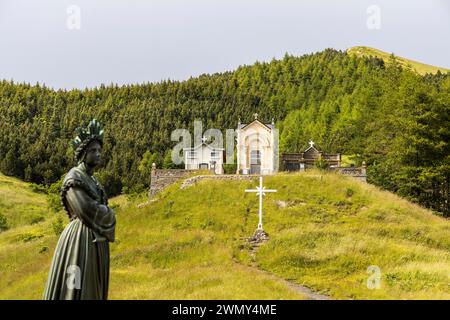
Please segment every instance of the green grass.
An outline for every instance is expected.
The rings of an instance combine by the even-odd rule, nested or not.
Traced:
[[[47,210],[47,195],[34,192],[30,185],[18,179],[5,176],[0,173],[0,212],[7,220],[8,226],[12,228],[19,226],[29,225],[43,221],[49,216],[49,210]]]
[[[404,67],[413,70],[422,75],[429,73],[434,74],[440,71],[444,73],[450,72],[450,69],[443,68],[430,65],[419,62],[401,57],[396,56],[398,62]],[[362,46],[357,46],[348,49],[347,51],[349,54],[353,54],[359,57],[364,56],[370,56],[377,57],[383,59],[388,64],[391,54],[385,52],[378,49]]]
[[[258,197],[243,190],[255,186],[257,181],[219,181],[205,180],[190,188],[179,190],[180,182],[170,187],[158,196],[158,200],[140,209],[136,207],[144,198],[129,200],[125,195],[110,200],[117,213],[117,241],[111,245],[111,270],[110,299],[304,299],[304,295],[287,286],[283,279],[306,286],[337,299],[450,299],[450,222],[430,212],[373,186],[339,175],[311,171],[306,173],[264,177],[265,186],[279,190],[264,198],[264,226],[271,239],[258,249],[254,262],[243,239],[252,235],[257,224]],[[0,299],[39,299],[42,295],[50,262],[57,239],[52,229],[53,214],[47,219],[33,225],[15,227],[0,234]],[[381,288],[372,290],[367,288],[367,268],[373,264],[381,269]]]
[[[356,161],[353,159],[354,155],[341,155],[341,167],[349,167],[353,165],[354,166],[356,165]]]
[[[117,241],[111,245],[111,272],[110,299],[304,299],[303,295],[288,287],[281,281],[263,273],[256,269],[241,264],[233,260],[234,241],[221,234],[208,230],[209,224],[199,227],[189,226],[189,219],[185,219],[182,212],[174,213],[178,205],[163,201],[142,209],[137,209],[136,205],[143,202],[143,196],[130,200],[124,195],[111,199],[111,206],[115,208],[118,220]],[[17,182],[14,201],[21,197],[25,203],[35,203],[41,207],[46,219],[32,225],[19,225],[0,233],[0,299],[41,299],[54,249],[58,238],[53,231],[53,224],[61,213],[48,213],[47,205],[41,194],[29,192],[28,185],[11,178],[2,176],[2,180]],[[0,184],[0,190],[11,189],[11,183]],[[1,198],[2,205],[9,206],[9,197]],[[13,210],[7,215],[11,219],[16,219]],[[17,215],[24,214],[24,210],[19,205]],[[179,184],[166,191],[179,188]]]

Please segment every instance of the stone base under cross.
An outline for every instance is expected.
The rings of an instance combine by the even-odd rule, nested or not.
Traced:
[[[269,240],[269,235],[262,229],[257,229],[254,234],[250,239],[249,237],[249,242],[254,244],[258,244]]]

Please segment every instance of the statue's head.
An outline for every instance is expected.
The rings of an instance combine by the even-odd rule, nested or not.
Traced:
[[[87,165],[91,167],[96,167],[100,162],[101,151],[103,143],[103,134],[104,132],[99,123],[96,119],[93,119],[86,128],[77,128],[77,136],[72,142],[73,147],[75,152],[75,161],[79,164],[83,162]]]
[[[98,140],[92,140],[86,148],[84,154],[84,159],[81,161],[84,161],[86,165],[90,166],[91,167],[97,167],[100,162],[102,145],[101,144]]]

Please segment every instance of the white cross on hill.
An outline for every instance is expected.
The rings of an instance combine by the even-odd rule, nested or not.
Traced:
[[[265,189],[265,187],[263,187],[262,180],[262,176],[260,176],[259,179],[259,186],[256,187],[256,189],[246,189],[245,192],[252,192],[256,193],[257,196],[259,196],[259,217],[258,230],[263,230],[262,223],[262,197],[266,195],[264,194],[267,193],[277,192],[277,190]]]

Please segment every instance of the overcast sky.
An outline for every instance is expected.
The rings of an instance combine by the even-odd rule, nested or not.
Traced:
[[[262,0],[73,0],[0,0],[0,78],[21,82],[42,83],[54,88],[80,88],[97,86],[103,83],[131,83],[154,82],[169,78],[180,80],[201,74],[232,70],[240,65],[280,58],[287,52],[296,56],[329,48],[343,49],[357,45],[371,46],[409,58],[430,64],[450,68],[450,1],[446,0]]]

